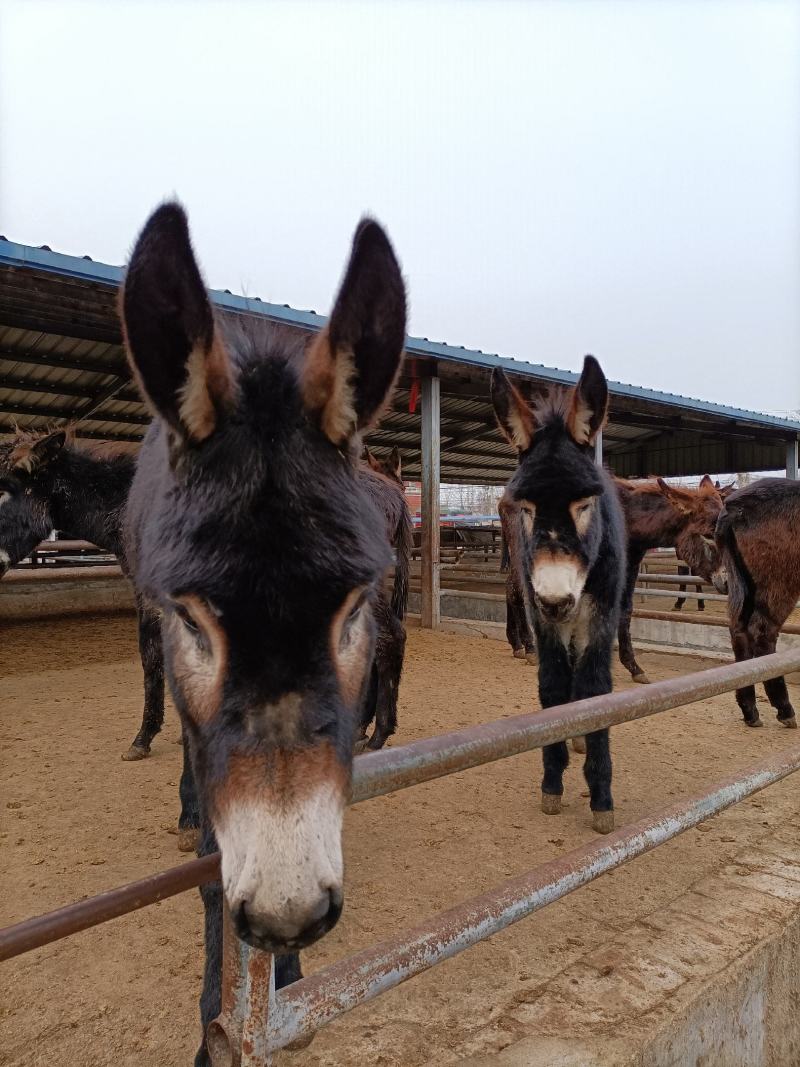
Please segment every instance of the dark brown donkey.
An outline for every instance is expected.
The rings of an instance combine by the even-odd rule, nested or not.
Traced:
[[[670,486],[660,478],[639,482],[615,481],[625,517],[628,542],[627,575],[623,594],[618,635],[620,661],[636,682],[648,683],[649,679],[636,660],[630,633],[630,625],[633,608],[634,590],[642,560],[649,549],[661,547],[674,547],[679,558],[689,564],[693,573],[710,582],[720,591],[725,592],[725,576],[713,538],[715,524],[723,506],[722,496],[710,478],[705,475],[696,490]]]
[[[326,330],[308,346],[264,322],[216,323],[190,243],[186,216],[177,204],[165,204],[152,215],[135,245],[120,302],[128,354],[138,385],[156,416],[142,446],[126,512],[126,552],[139,593],[162,611],[166,674],[180,714],[203,817],[202,854],[221,848],[222,882],[201,889],[206,911],[206,968],[201,1010],[204,1027],[220,1010],[222,893],[241,938],[275,954],[278,986],[299,976],[297,952],[328,932],[339,918],[343,901],[342,821],[349,790],[355,721],[370,673],[375,637],[373,605],[391,558],[384,517],[359,476],[360,437],[388,402],[401,362],[405,328],[405,291],[397,261],[381,227],[364,219],[355,233],[351,257]],[[209,1063],[205,1039],[195,1062]]]
[[[800,482],[783,479],[763,479],[731,494],[717,523],[716,539],[728,577],[728,608],[733,651],[737,661],[770,654],[775,651],[779,632],[794,609],[800,596]],[[797,723],[784,678],[767,680],[763,687],[781,725],[796,729]],[[762,727],[755,699],[755,689],[752,685],[737,690],[736,697],[746,726]]]
[[[519,524],[516,503],[505,494],[498,503],[498,512],[500,517],[502,534],[501,571],[506,573],[506,636],[515,658],[523,659],[530,665],[536,665],[535,642],[534,635],[527,614],[521,577],[522,571],[517,561],[521,548],[519,541]]]
[[[375,501],[385,518],[387,534],[395,556],[394,579],[391,598],[382,585],[378,591],[374,607],[377,628],[374,660],[369,684],[362,708],[355,750],[379,750],[396,730],[399,689],[403,666],[406,638],[404,622],[407,606],[410,557],[413,543],[412,524],[403,486],[399,453],[394,449],[387,461],[377,459],[367,450],[359,472],[366,490]],[[375,727],[371,738],[367,739],[367,732],[374,719]]]

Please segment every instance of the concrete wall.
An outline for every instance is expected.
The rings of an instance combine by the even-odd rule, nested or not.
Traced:
[[[118,575],[113,577],[90,580],[39,580],[35,582],[15,582],[0,581],[0,621],[19,621],[29,619],[111,612],[134,608],[134,599],[131,584],[124,578]]]

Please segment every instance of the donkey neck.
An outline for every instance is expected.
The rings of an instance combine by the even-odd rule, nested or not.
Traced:
[[[633,493],[624,503],[629,540],[651,548],[662,547],[675,547],[677,539],[690,522],[690,516],[679,513],[659,494],[645,493]]]
[[[122,552],[122,514],[134,473],[135,461],[129,454],[102,459],[68,446],[54,464],[51,500],[51,516],[55,527],[92,542],[118,555]]]

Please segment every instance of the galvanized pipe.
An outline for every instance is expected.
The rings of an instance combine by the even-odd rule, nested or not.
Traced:
[[[329,1023],[342,1014],[535,912],[605,873],[667,841],[713,815],[800,769],[800,746],[795,746],[715,784],[710,790],[671,805],[609,835],[590,842],[436,916],[427,923],[360,952],[278,992],[269,1021],[269,1045],[274,1050]]]
[[[435,736],[393,748],[359,756],[354,764],[351,804],[559,741],[675,708],[800,669],[800,647],[743,662],[717,667],[635,689],[620,691]],[[22,953],[210,881],[219,876],[218,852],[100,895],[0,930],[0,961]]]
[[[654,597],[664,597],[672,599],[693,599],[707,601],[722,601],[727,602],[728,598],[727,595],[703,592],[698,593],[693,591],[685,590],[668,590],[644,588],[637,585],[634,589],[634,593],[638,595]]]
[[[636,609],[633,613],[634,618],[650,619],[660,621],[698,625],[704,625],[729,628],[729,622],[726,616],[716,616],[706,614],[704,618],[696,614],[684,616],[673,612],[643,609]],[[779,633],[790,635],[800,635],[800,625],[786,622]],[[698,649],[698,656],[703,653]]]

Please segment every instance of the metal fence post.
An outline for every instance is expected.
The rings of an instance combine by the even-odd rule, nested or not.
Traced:
[[[274,995],[274,959],[272,954],[251,950],[236,934],[227,906],[223,903],[223,935],[221,1012],[208,1026],[206,1037],[212,1067],[270,1067],[271,1059],[269,1048],[269,1007]]]
[[[595,461],[598,466],[603,466],[603,435],[602,430],[598,432],[594,443],[595,457]]]
[[[422,379],[421,435],[422,477],[422,497],[421,501],[422,523],[421,556],[421,627],[436,629],[440,622],[440,407],[440,381],[434,372],[433,376]]]

